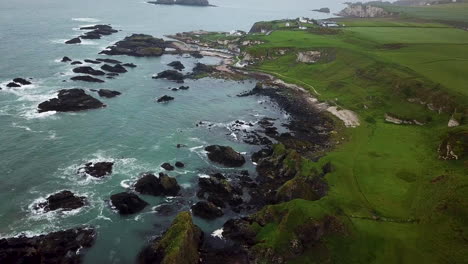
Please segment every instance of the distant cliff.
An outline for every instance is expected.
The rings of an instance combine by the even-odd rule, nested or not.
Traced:
[[[385,17],[393,15],[393,13],[388,12],[383,9],[384,8],[369,5],[361,4],[350,4],[350,5],[338,13],[339,16],[348,17],[370,18],[379,17]]]
[[[154,4],[167,5],[180,5],[199,6],[210,6],[210,4],[208,0],[159,0],[155,1],[149,1],[148,3]]]

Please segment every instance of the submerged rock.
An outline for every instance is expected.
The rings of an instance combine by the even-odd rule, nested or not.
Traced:
[[[126,64],[122,64],[122,66],[131,68],[135,68],[138,66],[133,63],[124,63]]]
[[[118,210],[119,214],[123,215],[127,215],[132,214],[139,212],[145,208],[148,204],[148,203],[143,200],[136,195],[132,193],[123,192],[121,193],[115,194],[111,196],[111,204]]]
[[[157,76],[154,76],[151,78],[156,79],[165,79],[173,81],[182,82],[184,81],[185,77],[183,74],[177,71],[173,70],[165,70],[165,71],[158,73]]]
[[[178,160],[175,164],[175,165],[177,168],[181,168],[185,167],[185,164],[179,161]]]
[[[192,210],[194,215],[205,219],[214,219],[220,217],[224,215],[223,211],[221,209],[211,202],[204,201],[200,201],[191,207]]]
[[[245,158],[239,153],[235,151],[235,150],[228,146],[211,145],[211,146],[206,147],[205,149],[208,153],[208,158],[212,161],[223,165],[227,167],[239,167],[245,164]]]
[[[106,74],[102,71],[93,69],[92,67],[86,66],[82,66],[80,67],[74,68],[73,71],[75,73],[88,74],[90,75],[101,76]]]
[[[157,102],[160,103],[168,102],[174,100],[174,97],[169,96],[165,95],[157,99]]]
[[[103,70],[114,73],[124,73],[128,71],[122,66],[123,65],[117,64],[113,66],[106,64],[101,67],[102,71]]]
[[[185,66],[179,61],[174,61],[168,64],[168,66],[170,66],[177,70],[181,71],[181,70],[185,69]]]
[[[141,177],[136,183],[134,187],[136,191],[142,194],[152,195],[157,196],[177,196],[181,189],[176,179],[160,172],[159,177],[157,177],[153,174],[146,174]]]
[[[121,93],[117,91],[114,91],[106,89],[100,89],[98,92],[99,96],[108,98],[112,98],[116,96],[121,95]]]
[[[45,202],[39,203],[33,206],[35,210],[44,210],[44,212],[59,210],[68,211],[72,210],[77,209],[86,205],[86,197],[82,196],[77,196],[70,191],[65,190],[52,195],[47,197]]]
[[[105,107],[103,103],[91,96],[86,94],[83,89],[70,89],[66,90],[60,90],[58,94],[58,98],[54,98],[42,103],[38,104],[38,112],[55,111],[62,112],[79,111],[91,109],[95,109]]]
[[[71,39],[65,42],[65,44],[77,44],[81,43],[81,39],[78,37]]]
[[[31,237],[27,237],[23,235],[16,237],[0,239],[0,263],[71,263],[76,264],[82,262],[83,254],[83,249],[89,248],[94,244],[96,236],[95,230],[91,228],[77,228]]]
[[[150,57],[159,56],[163,55],[166,47],[166,44],[164,40],[159,38],[156,38],[150,35],[138,34],[134,34],[127,37],[123,40],[118,42],[104,50],[100,52],[100,54],[115,55],[126,55],[140,57]]]
[[[74,61],[70,64],[73,65],[77,65],[84,64],[82,62],[78,61]]]
[[[71,80],[76,81],[95,82],[93,83],[103,83],[104,81],[100,79],[85,75],[82,76],[77,76],[70,78]]]
[[[192,218],[189,212],[181,212],[176,217],[169,228],[162,236],[155,239],[139,253],[137,263],[142,264],[155,264],[159,263],[176,264],[194,264],[199,263],[200,257],[199,252],[203,239],[203,233],[200,228],[193,223]]]
[[[94,163],[90,162],[84,165],[86,166],[83,168],[85,173],[93,177],[99,178],[112,174],[112,171],[114,163],[112,162],[100,162]]]
[[[191,87],[187,86],[181,86],[177,89],[182,90],[187,90]]]

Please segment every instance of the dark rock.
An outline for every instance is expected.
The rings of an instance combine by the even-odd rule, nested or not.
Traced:
[[[254,153],[253,153],[251,157],[252,161],[257,163],[260,159],[268,157],[272,155],[273,153],[273,149],[270,147],[268,147],[260,150]]]
[[[139,212],[145,208],[148,204],[148,203],[141,199],[136,195],[132,193],[123,192],[121,193],[115,194],[110,197],[112,205],[116,208],[121,215],[125,215],[132,214]]]
[[[185,78],[185,76],[181,73],[177,71],[173,70],[165,70],[165,71],[158,73],[157,76],[154,76],[151,78],[156,79],[165,79],[179,82],[183,82]]]
[[[176,146],[177,148],[188,147],[186,145],[182,144],[177,144]]]
[[[192,75],[198,75],[209,74],[213,72],[215,70],[213,66],[211,66],[201,63],[196,63],[196,64],[192,71],[193,72]]]
[[[222,235],[226,238],[234,241],[239,242],[244,245],[254,245],[255,243],[256,233],[251,226],[252,220],[249,218],[243,218],[239,219],[231,219],[226,222],[223,226],[223,231]]]
[[[115,77],[120,75],[118,73],[114,73],[110,72],[105,75]]]
[[[107,64],[103,64],[105,65],[101,66],[101,69],[109,72],[118,73],[124,73],[128,71],[122,66],[123,65],[117,64],[113,66]]]
[[[177,168],[181,168],[185,167],[185,164],[179,161],[178,160],[175,164],[175,165]]]
[[[208,153],[208,158],[212,161],[223,165],[227,167],[239,167],[245,164],[245,158],[239,153],[235,151],[231,147],[227,146],[212,145],[205,148],[205,149]]]
[[[124,63],[126,64],[122,64],[122,66],[131,68],[135,68],[138,66],[133,63]]]
[[[120,64],[123,62],[113,59],[105,59],[99,58],[95,60],[98,61],[111,64]]]
[[[98,92],[99,96],[108,98],[112,98],[121,94],[120,92],[116,91],[114,91],[106,89],[100,89]]]
[[[111,162],[98,162],[94,163],[90,162],[86,164],[85,163],[84,172],[87,174],[93,177],[99,178],[112,174],[113,164],[115,163]]]
[[[174,97],[169,96],[165,95],[157,99],[158,104],[159,103],[168,102],[174,100]]]
[[[126,55],[140,57],[148,57],[159,56],[163,55],[166,47],[166,42],[162,39],[156,38],[150,35],[138,34],[134,34],[116,43],[105,50],[100,52],[100,54],[115,55]]]
[[[92,26],[79,28],[82,30],[91,30],[93,31],[86,32],[84,35],[80,36],[81,38],[86,39],[99,39],[104,35],[110,35],[119,31],[114,29],[111,26],[107,25],[96,25]]]
[[[185,69],[185,66],[179,61],[174,61],[168,64],[168,66],[170,66],[177,70],[181,71],[181,70]]]
[[[74,61],[70,64],[73,65],[78,65],[83,63],[79,61],[78,61]]]
[[[71,39],[65,42],[65,44],[77,44],[81,43],[81,41],[79,37],[78,37]]]
[[[58,98],[54,98],[42,103],[38,107],[38,112],[55,111],[61,112],[78,111],[101,108],[105,106],[103,103],[89,95],[88,95],[81,89],[69,89],[67,90],[60,90],[58,94]]]
[[[174,169],[174,166],[170,165],[172,164],[166,163],[164,163],[160,166],[166,170],[171,171],[175,170]]]
[[[62,58],[61,62],[68,62],[73,61],[68,57],[66,56]]]
[[[203,233],[199,227],[193,224],[192,218],[189,212],[181,212],[176,217],[169,228],[162,236],[155,239],[139,253],[137,260],[137,264],[157,264],[161,263],[174,264],[197,264],[200,260],[199,251],[203,241]],[[176,244],[173,243],[177,240]]]
[[[195,58],[200,59],[204,57],[200,52],[192,52],[190,55]]]
[[[15,88],[20,87],[22,86],[18,84],[13,82],[11,82],[6,85],[6,86],[10,88]]]
[[[99,61],[87,59],[86,59],[83,61],[88,63],[95,64],[99,64],[102,62]]]
[[[200,201],[191,207],[192,210],[194,215],[205,219],[214,219],[220,217],[224,215],[223,211],[214,204],[210,202],[202,201]]]
[[[198,6],[210,6],[208,0],[158,0],[156,1],[149,1],[148,3],[152,4],[163,5],[179,5]]]
[[[177,196],[179,193],[181,188],[178,184],[176,179],[169,176],[160,172],[159,178],[152,174],[146,174],[141,177],[136,183],[134,187],[136,191],[142,194],[152,195],[157,196],[165,195],[166,196]]]
[[[189,86],[180,86],[179,89],[182,90],[188,90],[189,88]]]
[[[86,74],[98,76],[102,76],[106,74],[104,72],[99,70],[95,70],[91,67],[87,66],[79,66],[81,67],[74,68],[73,71],[75,73]]]
[[[321,9],[315,9],[311,11],[326,13],[329,14],[330,13],[330,9],[328,8],[319,8]]]
[[[82,76],[76,76],[71,78],[71,80],[76,81],[95,82],[96,83],[103,83],[104,81],[100,79],[89,76],[84,75]]]
[[[96,236],[94,229],[88,228],[77,228],[31,237],[27,237],[23,235],[16,237],[0,239],[0,263],[10,264],[11,263],[64,263],[77,264],[82,262],[83,254],[83,249],[90,248],[94,243]]]
[[[35,210],[44,210],[44,212],[54,211],[60,209],[64,211],[68,211],[72,210],[77,209],[86,205],[86,198],[82,196],[77,196],[73,193],[67,190],[65,190],[58,193],[51,195],[47,197],[45,202],[39,203],[33,206]]]

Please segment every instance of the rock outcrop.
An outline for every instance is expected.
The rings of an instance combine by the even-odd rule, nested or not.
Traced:
[[[80,208],[86,205],[87,201],[86,202],[86,197],[82,196],[77,196],[70,191],[66,190],[59,192],[51,195],[46,198],[46,201],[36,204],[32,207],[36,210],[40,210],[46,212],[60,210],[64,211],[68,211]]]
[[[81,39],[78,37],[74,38],[73,38],[65,42],[65,44],[77,44],[81,43]]]
[[[121,95],[121,93],[120,92],[106,89],[100,89],[98,92],[98,93],[100,97],[111,98],[115,97],[119,95]]]
[[[105,65],[101,66],[101,69],[108,72],[117,73],[123,73],[127,72],[127,68],[126,70],[121,64],[116,64],[113,66],[107,64],[103,64]]]
[[[228,146],[211,145],[211,146],[206,147],[205,149],[208,153],[208,158],[212,161],[223,165],[227,167],[239,167],[245,164],[245,158],[239,153],[235,151],[235,150]]]
[[[132,214],[139,212],[145,208],[148,204],[148,203],[143,200],[137,196],[138,195],[131,193],[123,192],[121,193],[115,194],[111,196],[111,204],[118,210],[119,214],[123,215],[127,215]]]
[[[154,76],[151,78],[156,79],[165,79],[178,82],[179,83],[183,83],[185,78],[185,76],[181,73],[175,70],[165,70],[165,71],[158,73],[157,76]]]
[[[90,162],[86,163],[84,167],[79,170],[79,172],[84,172],[89,175],[93,177],[99,178],[112,174],[112,171],[114,163],[112,162],[98,162],[94,163]]]
[[[207,0],[159,0],[155,1],[149,1],[148,3],[152,4],[163,5],[180,5],[199,6],[210,6],[209,1]]]
[[[203,240],[203,233],[200,228],[193,223],[192,218],[189,212],[181,212],[176,217],[166,232],[160,237],[150,242],[150,244],[141,251],[138,256],[137,263],[142,264],[156,264],[160,263],[169,264],[192,264],[199,263],[200,257],[199,251]]]
[[[115,55],[126,55],[140,57],[155,57],[163,55],[166,47],[166,44],[164,40],[159,38],[156,38],[150,35],[138,34],[134,34],[127,37],[123,40],[116,43],[105,50],[100,52],[100,54]]]
[[[69,89],[67,90],[60,90],[57,97],[49,100],[38,105],[38,112],[54,111],[63,112],[81,111],[84,110],[101,108],[106,106],[102,102],[87,94],[81,89]]]
[[[76,81],[92,82],[95,83],[103,83],[104,81],[100,79],[86,75],[80,75],[82,76],[77,76],[70,78],[71,80]]]
[[[181,71],[181,70],[185,69],[185,66],[179,61],[174,61],[168,64],[168,66],[170,66],[177,70]]]
[[[81,67],[74,68],[73,71],[75,73],[87,74],[97,76],[101,76],[105,75],[105,72],[98,70],[93,69],[92,67],[86,66],[79,66]]]
[[[320,60],[321,56],[321,52],[317,51],[307,51],[303,52],[298,52],[296,61],[298,62],[305,63],[309,63],[311,64],[316,63]]]
[[[96,236],[95,230],[91,228],[77,228],[31,237],[22,236],[0,239],[0,263],[66,263],[77,264],[82,262],[84,249],[90,248],[94,243]]]
[[[199,201],[201,202],[198,202],[194,205],[191,208],[194,215],[202,218],[210,220],[213,219],[220,217],[224,215],[223,211],[213,203],[211,202],[203,201]]]
[[[393,14],[392,13],[385,11],[383,8],[370,5],[360,4],[350,4],[338,14],[339,16],[348,17],[368,18],[383,17],[391,16]]]
[[[144,174],[136,183],[134,187],[136,191],[142,194],[152,195],[157,196],[177,196],[181,189],[175,178],[170,177],[166,174],[160,173],[158,178],[153,174]]]
[[[104,35],[110,35],[119,31],[114,29],[109,25],[93,25],[95,26],[81,27],[80,30],[92,30],[80,36],[80,38],[85,39],[99,39]]]
[[[157,102],[160,103],[164,103],[174,100],[174,97],[168,96],[169,95],[165,95],[157,99]]]

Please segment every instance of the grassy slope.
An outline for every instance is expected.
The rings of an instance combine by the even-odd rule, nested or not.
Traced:
[[[404,27],[375,27],[369,28],[351,28],[338,35],[317,35],[301,31],[278,31],[269,36],[258,37],[268,42],[249,51],[255,54],[264,54],[266,50],[274,48],[314,49],[321,48],[332,48],[336,53],[336,61],[311,65],[295,63],[295,53],[265,61],[256,69],[276,74],[284,79],[318,91],[320,99],[331,101],[357,112],[364,121],[361,127],[353,129],[344,129],[339,133],[346,138],[346,142],[323,158],[319,163],[332,162],[337,169],[326,177],[331,187],[329,195],[319,201],[313,202],[298,200],[271,207],[287,212],[287,216],[260,229],[259,240],[266,240],[260,246],[271,247],[281,250],[297,224],[311,218],[319,218],[326,214],[336,214],[348,225],[349,235],[328,237],[327,243],[332,260],[338,263],[466,263],[468,256],[467,244],[468,220],[468,185],[467,170],[462,161],[441,161],[437,159],[437,147],[443,134],[450,130],[446,126],[449,115],[433,113],[420,105],[408,103],[401,94],[397,93],[387,83],[356,76],[356,69],[383,66],[389,72],[402,79],[413,78],[441,83],[445,93],[456,94],[462,103],[468,101],[468,75],[463,73],[463,69],[467,69],[468,32],[452,29],[429,28],[424,30]],[[413,118],[431,118],[432,122],[422,127],[414,126],[401,126],[384,123],[383,115],[386,111]],[[319,259],[317,250],[312,249],[290,263],[313,263]],[[381,49],[381,43],[406,43],[403,48],[395,50]],[[441,175],[441,180],[430,182]]]
[[[468,3],[460,3],[456,4],[445,4],[429,6],[407,7],[396,6],[386,5],[384,8],[392,12],[396,12],[400,13],[403,17],[408,18],[418,18],[438,21],[447,22],[457,22],[468,23]]]

